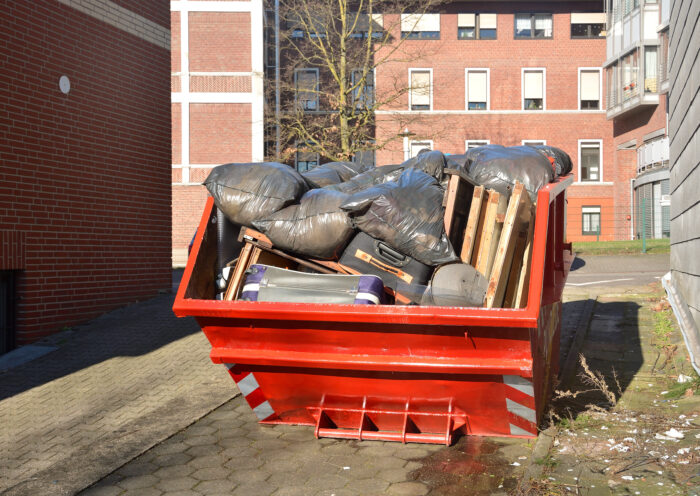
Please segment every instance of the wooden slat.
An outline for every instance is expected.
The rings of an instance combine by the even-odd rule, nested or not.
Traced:
[[[527,302],[529,286],[530,273],[532,254],[532,248],[534,229],[534,206],[530,206],[530,221],[527,233],[525,251],[523,257],[523,266],[520,272],[515,293],[515,300],[513,306],[515,308],[523,308],[527,306]]]
[[[455,206],[459,187],[460,179],[458,175],[452,175],[449,179],[446,194],[444,224],[447,237],[449,238],[452,228],[455,212]]]
[[[471,181],[465,180],[466,176],[462,173],[455,172],[449,175],[449,179],[444,201],[445,211],[444,223],[446,234],[452,246],[456,253],[460,253],[463,245],[465,231],[473,195],[474,186]]]
[[[245,272],[247,269],[253,253],[256,248],[255,246],[249,243],[245,243],[240,253],[228,286],[224,296],[224,300],[231,301],[235,299],[241,286]]]
[[[531,224],[530,220],[531,204],[530,198],[522,183],[516,182],[508,206],[502,231],[497,250],[485,298],[485,307],[490,308],[503,306],[508,280],[511,273],[511,266],[521,232],[526,232]],[[522,249],[524,252],[524,243]],[[520,273],[519,269],[516,273]]]
[[[474,188],[467,223],[464,235],[464,239],[460,255],[462,262],[467,263],[471,263],[472,255],[475,245],[475,241],[477,237],[477,230],[479,222],[480,214],[482,210],[482,204],[486,197],[484,186],[478,186]]]
[[[520,273],[523,267],[524,256],[527,243],[527,232],[519,232],[517,238],[507,284],[503,304],[503,308],[513,308],[515,303],[516,295]]]
[[[498,239],[494,240],[494,233],[496,225],[496,216],[498,212],[500,198],[500,194],[496,191],[488,190],[488,200],[486,206],[484,218],[479,227],[479,248],[476,261],[475,268],[488,278],[490,274],[489,270],[493,260],[489,260],[492,249],[492,244],[496,244]]]

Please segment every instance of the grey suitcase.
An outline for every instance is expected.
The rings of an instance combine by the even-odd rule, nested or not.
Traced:
[[[384,288],[381,278],[373,275],[350,275],[320,274],[300,272],[259,264],[254,264],[246,272],[247,276],[243,287],[240,299],[246,301],[352,304],[383,304]]]

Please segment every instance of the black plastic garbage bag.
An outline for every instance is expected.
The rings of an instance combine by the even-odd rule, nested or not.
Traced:
[[[211,172],[204,183],[218,208],[234,223],[251,227],[254,220],[267,216],[297,201],[308,189],[307,184],[301,175],[290,167],[283,164],[272,162],[263,163],[234,163],[217,166]]]
[[[428,265],[433,266],[458,260],[444,230],[444,210],[442,203],[444,192],[435,178],[418,169],[408,169],[402,173],[397,182],[388,182],[355,194],[342,204],[341,208],[350,212],[355,226],[373,237],[384,241],[400,252]]]
[[[375,185],[382,184],[386,182],[396,181],[405,168],[400,164],[398,165],[388,165],[379,167],[360,174],[345,182],[327,186],[323,189],[333,190],[349,194],[353,194],[371,187]]]
[[[253,222],[254,227],[267,235],[275,246],[281,249],[312,257],[328,259],[337,258],[348,243],[355,230],[347,212],[340,209],[340,204],[344,202],[350,197],[346,193],[323,189],[314,189],[306,193],[301,199],[300,203],[289,206],[271,215]]]
[[[347,162],[331,162],[316,167],[310,171],[301,173],[301,174],[307,181],[312,188],[319,188],[348,181],[359,174],[375,168],[361,163]]]
[[[530,145],[542,153],[552,161],[552,159],[555,169],[555,177],[566,175],[572,171],[572,162],[570,156],[565,152],[559,148],[547,145]]]
[[[411,168],[419,169],[436,178],[438,182],[442,180],[444,170],[446,166],[446,159],[442,152],[436,150],[432,151],[427,150],[423,150],[416,156],[400,164],[406,169]]]
[[[537,190],[554,179],[554,170],[548,158],[531,146],[524,146],[504,147],[500,145],[487,145],[482,147],[473,148],[467,151],[468,173],[477,184],[482,185],[486,188],[495,190],[509,197],[516,181],[523,183],[531,197],[535,202]]]

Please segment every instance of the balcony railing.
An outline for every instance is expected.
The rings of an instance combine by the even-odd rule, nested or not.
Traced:
[[[637,163],[637,174],[640,174],[651,169],[661,167],[667,164],[670,156],[669,149],[669,140],[668,136],[663,138],[643,145],[637,149],[638,160]]]

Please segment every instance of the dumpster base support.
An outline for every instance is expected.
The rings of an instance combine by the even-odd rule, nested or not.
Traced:
[[[322,406],[306,408],[316,421],[315,434],[317,438],[324,437],[346,439],[391,441],[404,443],[411,442],[450,445],[456,434],[466,434],[467,424],[467,417],[465,413],[454,409],[451,404],[446,405],[443,411],[424,412],[410,409],[407,401],[405,409],[376,409],[366,408],[366,399],[362,408],[355,408]]]

